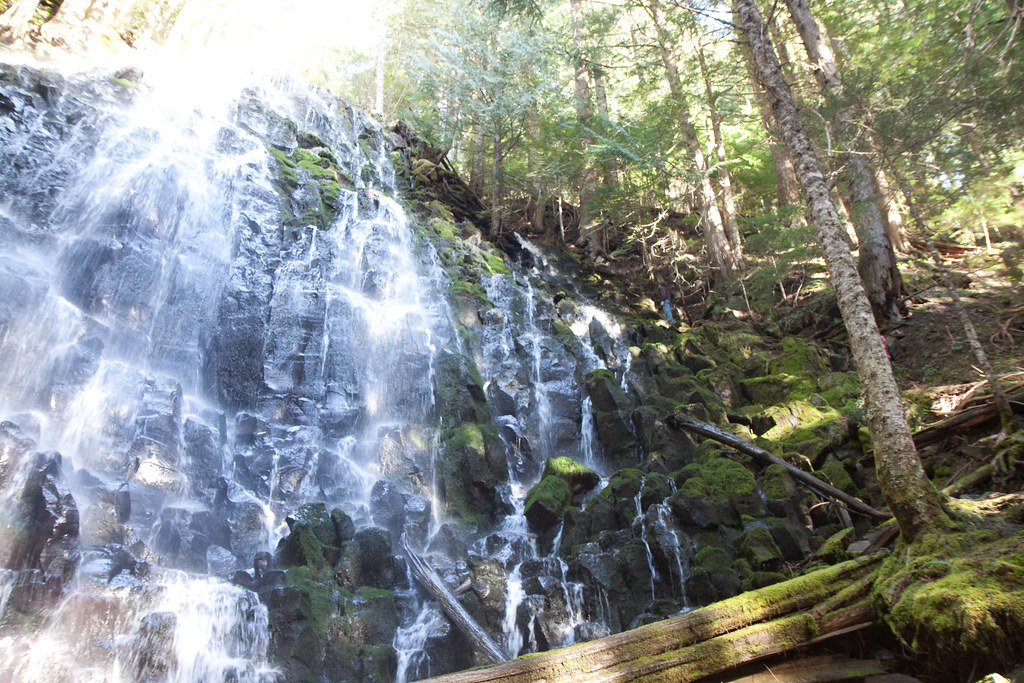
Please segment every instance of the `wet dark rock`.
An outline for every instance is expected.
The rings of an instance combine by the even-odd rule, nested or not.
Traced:
[[[39,568],[16,571],[12,582],[6,589],[8,594],[4,606],[3,619],[0,623],[0,632],[9,625],[23,627],[27,624],[18,624],[19,617],[28,622],[29,631],[33,625],[41,626],[44,620],[56,606],[62,597],[64,581],[57,575],[48,575]]]
[[[203,368],[204,379],[224,406],[230,409],[248,409],[255,406],[258,393],[263,385],[263,362],[262,357],[265,333],[265,326],[262,302],[253,291],[225,291],[218,306],[216,328],[218,332],[209,341]]]
[[[153,542],[153,549],[167,560],[171,566],[197,572],[206,571],[206,553],[211,544],[211,540],[204,532],[203,519],[195,515],[192,511],[181,508],[167,507],[161,512],[159,522],[156,527]]]
[[[505,611],[506,593],[506,571],[500,562],[491,558],[471,557],[469,564],[471,580],[471,590],[464,597],[464,605],[477,622],[487,631],[492,632],[500,630]]]
[[[370,510],[374,524],[387,529],[394,534],[401,533],[404,521],[405,503],[402,493],[394,483],[386,480],[378,480],[372,487],[370,495]]]
[[[71,580],[78,560],[79,511],[76,503],[63,479],[60,453],[52,452],[41,453],[30,450],[34,444],[18,437],[19,431],[9,423],[4,423],[0,444],[4,465],[0,474],[9,498],[5,509],[0,512],[0,530],[7,541],[0,549],[0,566],[12,570],[38,569],[62,581]],[[11,492],[13,486],[20,487]]]
[[[177,626],[177,616],[170,612],[154,612],[145,616],[140,623],[132,646],[130,661],[134,662],[136,677],[140,680],[151,680],[163,678],[175,670],[178,664],[174,649],[175,633]]]
[[[634,407],[626,397],[610,372],[600,370],[591,373],[587,376],[585,385],[587,392],[591,399],[595,425],[602,444],[604,453],[616,467],[628,467],[636,464],[636,453],[638,442],[629,417]]]
[[[404,534],[413,547],[421,547],[426,543],[430,529],[432,518],[431,504],[429,500],[421,496],[415,495],[406,495],[403,511],[404,523],[400,533]]]
[[[358,549],[359,565],[359,585],[383,589],[393,589],[396,585],[396,577],[395,566],[391,550],[391,536],[385,529],[370,527],[359,531],[355,534],[353,542]]]
[[[193,490],[214,489],[223,472],[223,456],[221,450],[221,436],[209,426],[192,418],[186,418],[182,430],[182,439],[184,444],[188,467],[186,472]]]

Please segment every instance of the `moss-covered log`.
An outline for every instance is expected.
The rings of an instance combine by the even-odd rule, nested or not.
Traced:
[[[875,558],[862,557],[714,604],[667,620],[578,645],[528,656],[496,666],[448,675],[433,680],[448,683],[555,681],[617,681],[621,680],[666,681],[695,680],[756,659],[792,649],[834,633],[851,631],[850,616],[843,596],[853,600],[864,593],[875,571]],[[862,609],[857,616],[868,616]]]

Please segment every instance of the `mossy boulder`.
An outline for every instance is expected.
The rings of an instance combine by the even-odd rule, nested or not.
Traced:
[[[440,462],[443,474],[439,482],[440,494],[446,507],[447,514],[471,527],[496,521],[504,509],[504,504],[498,492],[500,486],[507,484],[507,471],[504,446],[494,425],[467,422],[445,432],[442,437],[444,448],[444,456]]]
[[[785,404],[767,407],[764,412],[774,420],[775,425],[764,434],[764,438],[779,444],[783,450],[801,455],[814,462],[827,450],[836,448],[849,439],[849,430],[847,420],[817,395],[811,395],[808,399],[790,400]]]
[[[774,540],[770,531],[765,526],[752,526],[744,531],[736,541],[736,548],[742,557],[746,559],[755,570],[773,570],[780,567],[782,559],[782,554]]]
[[[453,351],[448,351],[438,354],[436,360],[436,369],[437,385],[435,394],[437,402],[437,408],[442,424],[449,425],[456,425],[464,423],[488,423],[492,421],[492,412],[488,404],[479,371],[471,360]]]
[[[568,484],[571,498],[575,500],[580,496],[590,491],[600,483],[600,476],[594,471],[570,458],[563,456],[558,456],[547,460],[541,477],[554,476],[561,478]]]
[[[696,447],[689,435],[682,430],[669,428],[664,421],[664,416],[675,412],[675,405],[671,410],[657,411],[649,406],[641,406],[632,413],[632,420],[635,431],[639,436],[644,452],[648,455],[644,465],[647,470],[667,474],[677,470],[694,460]]]
[[[341,545],[351,538],[353,526],[350,518],[341,509],[335,509],[328,514],[325,504],[320,502],[306,504],[298,508],[285,520],[289,528],[289,533],[279,544],[277,550],[277,564],[282,567],[308,565],[318,570],[334,565],[338,561]]]
[[[634,407],[621,388],[612,373],[606,370],[595,370],[587,375],[585,382],[586,391],[591,400],[595,426],[602,444],[605,455],[615,467],[626,467],[636,464],[636,456],[638,441],[632,427],[630,416]]]
[[[693,559],[691,565],[691,576],[686,585],[687,593],[693,602],[699,605],[704,605],[739,594],[742,586],[740,574],[733,565],[733,560],[725,550],[719,546],[707,545],[700,549]]]
[[[566,480],[556,475],[546,475],[528,492],[525,502],[524,512],[532,530],[539,532],[544,532],[554,526],[561,518],[562,512],[569,504],[572,498],[570,487]]]

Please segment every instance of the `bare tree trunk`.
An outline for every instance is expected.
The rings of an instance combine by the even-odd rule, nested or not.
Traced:
[[[707,169],[702,146],[691,117],[673,51],[669,42],[669,36],[662,17],[659,0],[649,0],[647,8],[657,33],[658,41],[669,87],[678,108],[677,113],[681,134],[695,168],[700,175],[696,190],[696,197],[701,215],[705,239],[712,264],[718,277],[727,278],[738,269],[739,265],[731,248]]]
[[[978,338],[976,331],[954,284],[951,276],[934,244],[924,218],[913,199],[912,191],[907,181],[893,165],[891,167],[918,230],[926,242],[929,252],[937,266],[970,346],[977,362],[993,392],[994,403],[1000,419],[1001,429],[999,440],[1015,430],[1015,418],[1007,395]]]
[[[887,232],[894,249],[902,253],[907,253],[910,248],[909,238],[897,203],[886,174],[880,165],[874,167],[874,178],[879,197],[884,206]],[[877,150],[872,150],[876,152],[875,156],[878,157]]]
[[[490,236],[496,238],[502,234],[503,217],[504,174],[503,158],[504,152],[501,138],[499,133],[495,132],[492,138],[492,177],[490,197]]]
[[[595,65],[593,70],[595,85],[595,97],[598,113],[605,121],[610,120],[607,92],[607,85],[603,68]],[[603,184],[613,188],[619,188],[619,174],[617,160],[613,158],[602,163]]]
[[[912,541],[924,531],[938,527],[947,521],[937,493],[925,475],[906,420],[904,409],[872,310],[854,264],[852,256],[842,237],[842,229],[820,166],[772,47],[759,10],[753,0],[732,0],[736,22],[751,52],[758,79],[768,95],[784,138],[793,158],[812,222],[822,245],[856,365],[874,449],[877,475],[885,499],[907,541]]]
[[[837,145],[846,150],[843,176],[851,219],[857,232],[859,248],[858,267],[876,317],[879,321],[898,322],[902,319],[901,303],[902,280],[897,265],[894,250],[887,231],[874,181],[874,175],[862,150],[858,148],[858,139],[854,108],[843,103],[833,120],[833,132]],[[811,64],[824,94],[842,104],[843,92],[839,70],[832,51],[817,22],[804,0],[785,0],[805,47]]]
[[[798,207],[801,203],[799,187],[794,167],[787,148],[780,138],[778,125],[766,96],[758,83],[749,55],[744,55],[747,71],[753,85],[754,98],[761,116],[768,139],[776,181],[776,192],[777,204],[779,211],[788,207]],[[793,228],[807,225],[803,212],[797,212],[790,223]]]
[[[581,136],[579,141],[584,164],[579,191],[579,219],[581,232],[585,232],[590,219],[590,210],[597,179],[596,169],[588,158],[588,150],[594,142],[588,130],[592,124],[592,113],[589,72],[583,51],[584,35],[582,0],[569,0],[573,28],[574,80],[575,106]]]
[[[721,130],[721,115],[717,105],[717,97],[713,91],[712,83],[703,52],[703,45],[698,43],[697,56],[704,83],[715,146],[716,170],[722,197],[722,211],[726,235],[737,267],[741,270],[744,266],[741,238],[738,223],[738,213],[732,188],[730,171],[726,161],[724,141]]]
[[[470,175],[469,186],[473,193],[479,196],[483,196],[485,181],[485,145],[486,139],[483,127],[478,123],[473,124],[473,143],[470,170]]]

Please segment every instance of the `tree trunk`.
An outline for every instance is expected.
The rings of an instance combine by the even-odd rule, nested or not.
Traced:
[[[715,146],[716,166],[717,176],[722,195],[722,210],[726,235],[737,267],[741,269],[745,266],[738,223],[738,216],[731,181],[731,176],[727,162],[723,136],[721,130],[722,117],[717,106],[717,98],[713,91],[711,79],[703,53],[703,45],[698,44],[697,54],[699,65],[704,83]]]
[[[610,120],[607,92],[607,85],[603,68],[595,65],[593,71],[595,86],[595,97],[598,113],[605,121]],[[613,188],[619,188],[619,174],[617,161],[614,157],[603,162],[602,167],[603,183],[607,186]]]
[[[500,663],[508,659],[493,640],[465,610],[451,591],[430,565],[417,553],[411,548],[407,540],[403,535],[401,544],[414,575],[419,582],[438,602],[451,622],[459,628],[466,637],[486,659],[492,663]]]
[[[592,109],[588,67],[583,53],[584,33],[582,0],[569,0],[573,32],[574,83],[575,107],[580,130],[580,147],[583,166],[579,192],[579,219],[581,232],[585,234],[590,218],[590,210],[597,179],[596,170],[588,156],[593,140],[589,130],[592,124]]]
[[[886,174],[879,164],[874,167],[874,178],[879,197],[884,206],[887,233],[894,249],[902,253],[907,253],[910,248],[909,237],[900,211]]]
[[[780,211],[787,208],[799,207],[801,203],[799,187],[794,167],[786,145],[781,140],[778,125],[765,94],[759,85],[749,55],[744,55],[747,71],[753,87],[752,92],[766,132],[776,181],[776,189],[777,207]],[[794,228],[806,225],[806,220],[802,212],[797,212],[789,224]]]
[[[707,169],[702,146],[689,112],[689,107],[678,71],[675,56],[670,45],[668,32],[661,13],[659,0],[649,0],[648,10],[657,33],[658,42],[671,93],[678,107],[677,114],[681,134],[695,169],[701,175],[696,190],[698,208],[702,215],[702,224],[711,263],[718,278],[727,278],[738,269],[738,263],[727,239],[722,218]]]
[[[496,132],[492,138],[492,174],[490,198],[490,237],[495,238],[500,237],[502,232],[503,216],[504,184],[503,147],[500,134]]]
[[[904,409],[872,310],[850,253],[842,237],[842,228],[810,140],[804,129],[794,100],[767,35],[760,12],[752,0],[732,0],[736,22],[750,50],[759,81],[767,93],[784,139],[791,153],[808,208],[809,216],[821,242],[856,365],[875,453],[876,471],[883,495],[906,540],[911,542],[924,531],[942,525],[946,520],[938,495],[925,475],[906,420]]]
[[[478,196],[482,197],[484,193],[485,179],[485,155],[486,139],[484,129],[479,123],[475,123],[472,131],[473,141],[469,186],[472,192]]]
[[[826,97],[841,104],[832,122],[835,144],[845,151],[843,176],[851,219],[858,236],[859,249],[858,266],[868,297],[877,320],[896,323],[902,319],[902,281],[897,265],[893,247],[888,235],[872,173],[863,149],[858,149],[858,137],[854,108],[843,102],[843,91],[839,70],[832,51],[817,22],[804,0],[785,0],[803,43],[820,86]]]

